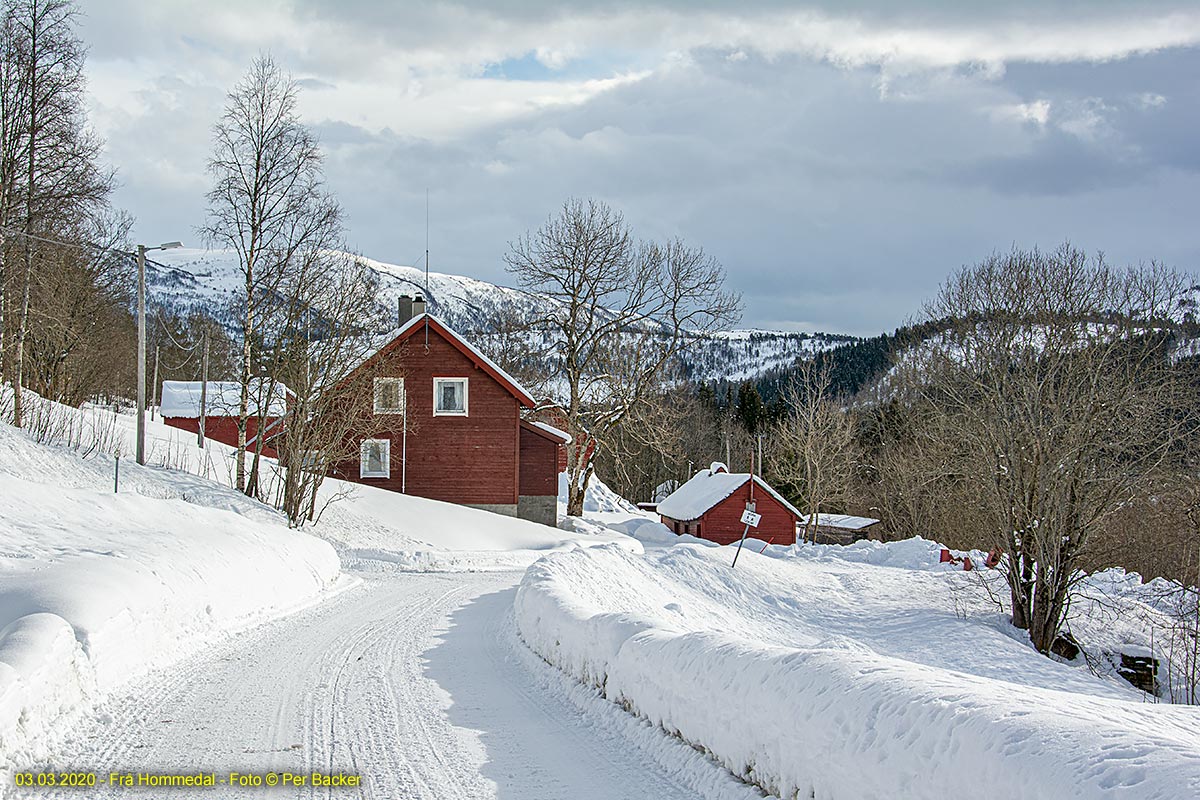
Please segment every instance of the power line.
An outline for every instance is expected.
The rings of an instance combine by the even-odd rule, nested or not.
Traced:
[[[194,344],[190,347],[186,347],[179,343],[174,337],[162,316],[160,307],[155,307],[154,310],[160,326],[177,349],[186,352],[193,352],[199,347],[199,343]]]
[[[0,230],[7,235],[19,236],[45,243],[82,250],[101,250],[131,257],[136,255],[132,252],[125,251],[118,248],[87,242],[73,242],[41,236],[5,226],[0,226]]]

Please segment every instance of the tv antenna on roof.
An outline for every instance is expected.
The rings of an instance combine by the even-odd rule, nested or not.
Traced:
[[[426,192],[426,220],[425,243],[425,285],[424,287],[427,299],[429,298],[429,240],[430,222],[429,199],[429,190],[427,187]]]
[[[425,262],[425,284],[424,289],[427,306],[427,309],[431,307],[432,301],[429,289],[429,232],[430,228],[429,197],[429,189],[427,186],[426,193],[426,201]],[[429,353],[429,332],[428,317],[426,317],[425,324],[425,352]]]

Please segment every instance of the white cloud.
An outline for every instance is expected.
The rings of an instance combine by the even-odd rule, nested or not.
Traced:
[[[992,118],[1000,120],[1011,120],[1023,123],[1034,123],[1040,128],[1045,127],[1050,117],[1051,105],[1050,100],[1040,99],[1031,102],[1006,104],[992,107],[988,110]]]
[[[1167,102],[1167,98],[1161,94],[1150,92],[1139,94],[1138,101],[1143,108],[1150,109],[1158,109],[1164,107]]]

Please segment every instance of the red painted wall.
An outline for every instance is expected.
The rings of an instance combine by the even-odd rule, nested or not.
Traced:
[[[558,453],[565,448],[522,426],[520,433],[520,472],[519,491],[521,495],[534,496],[558,495]]]
[[[363,367],[376,369],[376,377],[404,377],[410,430],[407,439],[407,494],[463,504],[514,504],[518,503],[519,435],[519,403],[511,393],[431,328],[427,352],[424,330],[420,328],[398,348],[385,348]],[[394,429],[373,438],[390,438],[390,478],[359,478],[359,461],[339,463],[333,472],[337,477],[402,492],[402,468],[404,445],[402,417],[394,414]],[[437,377],[468,377],[467,416],[433,416],[433,379]]]
[[[233,417],[217,416],[207,416],[205,422],[205,437],[235,447],[237,446],[237,419]],[[167,425],[182,430],[197,433],[199,429],[199,418],[163,417],[163,422]],[[257,433],[257,418],[249,418],[247,422],[246,441],[251,441]],[[264,445],[261,453],[265,456],[271,458],[277,458],[278,454],[274,448]],[[277,417],[267,417],[268,428],[276,421]]]
[[[741,537],[745,527],[740,518],[750,498],[752,481],[748,481],[745,485],[708,511],[699,521],[700,531],[696,532],[696,521],[690,523],[692,535],[722,544],[736,543]],[[752,528],[747,535],[774,544],[792,545],[795,541],[795,523],[799,520],[791,511],[759,486],[754,486],[755,511],[763,516],[757,529]],[[675,520],[662,515],[662,522],[675,531]],[[683,531],[682,524],[678,532]]]

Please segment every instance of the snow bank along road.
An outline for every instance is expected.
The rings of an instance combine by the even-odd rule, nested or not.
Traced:
[[[85,797],[357,797],[396,800],[432,798],[606,798],[759,797],[691,749],[570,683],[516,640],[511,621],[513,590],[520,573],[366,574],[363,584],[303,612],[234,637],[207,652],[138,681],[105,703],[97,717],[71,733],[44,767],[97,773],[97,790],[2,788],[18,798]],[[102,784],[110,773],[208,773],[248,772],[341,773],[362,775],[360,787],[304,787],[124,789]]]

